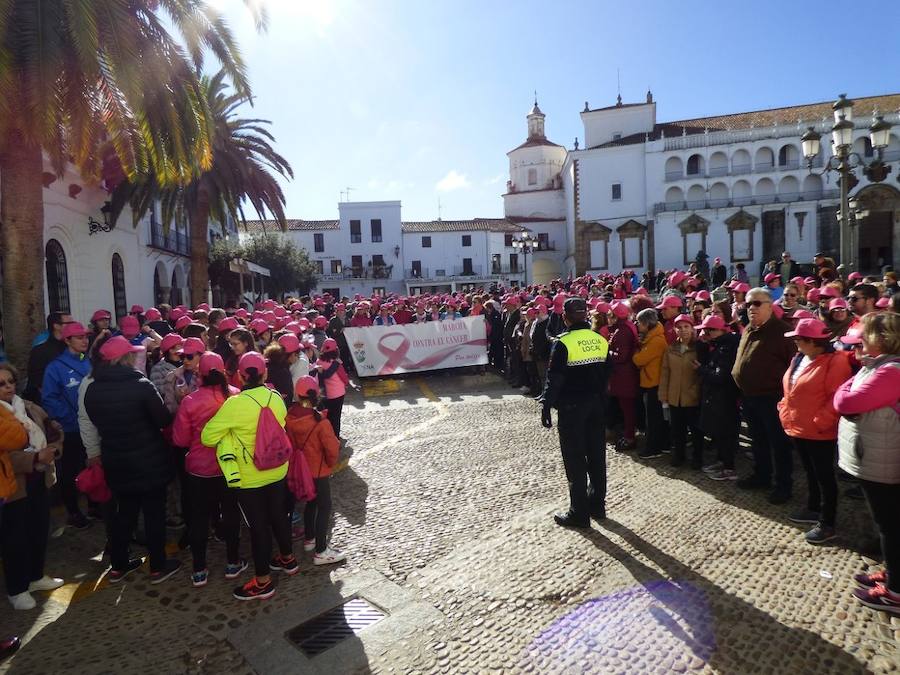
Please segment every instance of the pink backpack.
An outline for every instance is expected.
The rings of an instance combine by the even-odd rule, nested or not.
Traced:
[[[255,448],[253,458],[254,465],[261,471],[273,469],[281,466],[288,462],[292,453],[292,446],[284,429],[268,405],[271,401],[272,392],[265,406],[260,405],[252,396],[247,396],[261,407],[255,439]]]

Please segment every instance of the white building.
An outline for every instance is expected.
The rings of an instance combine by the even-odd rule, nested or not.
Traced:
[[[711,257],[719,256],[729,267],[743,261],[750,275],[756,277],[765,261],[778,260],[785,249],[800,263],[810,262],[818,250],[837,257],[839,246],[837,219],[839,192],[835,174],[819,176],[829,157],[830,128],[833,123],[831,102],[661,123],[656,122],[656,105],[649,91],[645,102],[592,109],[586,104],[581,114],[586,148],[568,151],[562,171],[569,247],[565,265],[574,272],[684,268],[702,249]],[[886,182],[872,185],[858,169],[859,185],[852,190],[869,211],[856,228],[860,272],[878,272],[881,266],[900,263],[900,193],[894,183],[900,170],[900,126],[893,133],[883,159],[893,169]],[[900,94],[857,99],[854,106],[855,130],[854,150],[870,162],[874,155],[868,140],[868,127],[877,113],[894,125],[900,124]],[[823,135],[822,154],[814,159],[812,174],[801,155],[800,136],[812,125]]]

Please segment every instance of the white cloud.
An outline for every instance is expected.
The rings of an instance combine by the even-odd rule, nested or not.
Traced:
[[[483,183],[485,185],[490,185],[497,184],[503,181],[506,175],[502,172],[491,178],[484,180]]]
[[[465,174],[461,174],[452,168],[441,180],[437,182],[436,187],[437,191],[443,192],[447,192],[460,189],[465,189],[471,187],[471,183]]]

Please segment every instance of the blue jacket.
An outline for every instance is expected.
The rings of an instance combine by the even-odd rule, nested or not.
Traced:
[[[78,415],[78,392],[82,379],[89,374],[91,369],[89,360],[84,356],[79,357],[66,350],[49,364],[45,370],[42,388],[42,406],[51,418],[59,422],[66,433],[79,432]]]

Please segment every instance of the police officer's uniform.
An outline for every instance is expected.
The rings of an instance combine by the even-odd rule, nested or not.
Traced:
[[[601,520],[605,515],[606,479],[605,407],[608,373],[607,359],[609,344],[602,336],[591,330],[586,320],[586,304],[582,298],[569,298],[565,304],[565,315],[578,320],[553,343],[542,399],[543,404],[542,423],[550,427],[550,407],[558,409],[558,429],[562,456],[569,487],[570,501],[569,512],[554,516],[560,525],[587,527],[592,516]],[[588,476],[591,484],[588,491]]]

